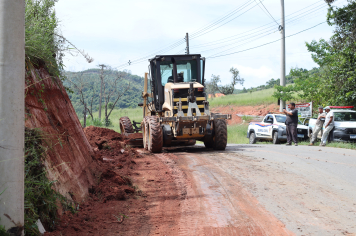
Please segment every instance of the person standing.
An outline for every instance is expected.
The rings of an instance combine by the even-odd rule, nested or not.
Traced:
[[[295,146],[298,146],[297,132],[298,118],[298,110],[295,109],[295,103],[290,103],[290,110],[292,111],[288,111],[285,109],[283,109],[283,111],[286,115],[287,117],[285,122],[286,126],[287,140],[287,146],[291,145],[292,139],[295,144]]]
[[[309,145],[309,146],[313,146],[315,141],[317,140],[318,133],[321,131],[324,124],[326,114],[323,110],[323,108],[321,105],[319,108],[319,114],[314,128],[312,134],[311,141]]]
[[[328,106],[324,108],[327,114],[325,118],[325,129],[321,139],[321,146],[325,146],[326,144],[327,139],[330,132],[334,127],[334,122],[333,111],[330,111],[330,107]]]

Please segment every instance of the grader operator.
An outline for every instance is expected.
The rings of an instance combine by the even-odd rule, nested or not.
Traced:
[[[196,140],[204,142],[205,147],[217,150],[225,150],[227,143],[227,130],[226,119],[231,119],[231,114],[223,114],[211,113],[209,109],[209,104],[205,90],[204,78],[205,64],[205,58],[202,58],[200,54],[192,54],[188,55],[159,55],[149,60],[150,64],[149,69],[149,74],[145,74],[143,97],[144,102],[139,104],[143,109],[143,120],[140,128],[133,129],[131,121],[128,117],[124,117],[120,118],[120,128],[122,133],[132,133],[135,131],[142,131],[143,135],[142,139],[144,148],[152,152],[161,152],[163,146],[167,146],[183,144],[195,144]],[[150,78],[150,91],[148,91],[148,75]]]

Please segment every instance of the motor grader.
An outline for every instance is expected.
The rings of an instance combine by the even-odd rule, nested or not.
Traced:
[[[227,128],[226,119],[231,119],[231,114],[210,113],[204,81],[205,59],[199,54],[191,54],[187,55],[159,55],[149,60],[149,73],[145,73],[143,97],[143,103],[137,104],[143,108],[143,120],[139,128],[136,122],[132,123],[128,117],[120,117],[120,124],[121,133],[127,135],[136,132],[142,131],[142,138],[136,138],[134,143],[143,145],[145,149],[155,153],[161,152],[163,146],[182,145],[194,145],[197,140],[204,142],[205,147],[217,150],[225,150],[227,143]],[[150,91],[148,91],[148,79],[150,82]]]

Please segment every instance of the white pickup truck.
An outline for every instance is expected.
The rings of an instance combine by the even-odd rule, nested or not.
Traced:
[[[334,128],[330,133],[328,137],[328,141],[356,141],[356,111],[351,110],[339,109],[335,109],[334,110],[332,106],[329,107],[331,107],[334,114]],[[309,136],[310,135],[314,127],[315,127],[316,119],[313,118],[309,119],[305,119],[304,124],[309,126],[310,128],[309,132],[310,132]],[[319,132],[318,136],[317,138],[321,139],[322,132]]]
[[[256,143],[256,141],[260,141],[264,140],[268,141],[272,140],[274,144],[278,144],[287,140],[286,131],[286,124],[285,126],[286,115],[282,114],[268,114],[263,118],[262,122],[251,122],[248,127],[247,136],[249,139],[249,143],[252,144]],[[307,140],[309,132],[309,127],[302,124],[298,119],[297,134],[299,139],[303,140]]]

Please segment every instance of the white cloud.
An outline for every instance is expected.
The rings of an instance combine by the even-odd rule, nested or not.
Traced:
[[[65,58],[66,68],[72,70],[80,70],[94,67],[100,63],[117,66],[134,59],[144,57],[182,39],[182,44],[162,54],[174,54],[184,51],[185,45],[183,38],[188,31],[190,35],[190,53],[200,53],[207,58],[206,79],[210,78],[211,74],[220,75],[223,83],[229,83],[231,76],[229,70],[233,64],[241,71],[241,78],[245,78],[245,87],[258,86],[273,78],[280,78],[280,42],[261,47],[256,47],[281,38],[276,24],[259,6],[254,8],[226,24],[197,38],[192,37],[192,33],[201,29],[235,9],[246,1],[222,0],[184,0],[178,1],[156,0],[149,1],[139,0],[128,1],[106,0],[99,1],[89,0],[60,0],[56,6],[56,13],[61,22],[61,26],[64,36],[79,48],[84,50],[96,60],[91,64],[87,64],[83,58],[69,56]],[[327,6],[324,1],[316,0],[285,0],[286,28],[286,35],[290,35],[315,25],[325,20]],[[332,28],[324,24],[313,29],[286,39],[286,69],[287,75],[291,67],[298,66],[309,69],[316,66],[306,49],[305,42],[309,42],[314,39],[327,38],[332,34]],[[310,5],[321,6],[317,13],[289,23],[288,19],[308,12],[304,10],[293,15],[293,13]],[[269,0],[262,2],[278,22],[280,15],[280,1]],[[147,69],[148,64],[147,60],[142,60],[142,63],[134,64],[127,68],[134,74],[142,75]],[[251,33],[261,33],[252,38],[246,37],[220,44],[213,41],[229,38],[233,36],[238,37]],[[275,32],[262,38],[267,23]],[[214,54],[222,53],[231,55],[213,58]],[[210,47],[203,44],[214,42]]]

